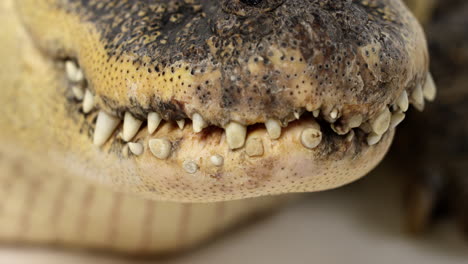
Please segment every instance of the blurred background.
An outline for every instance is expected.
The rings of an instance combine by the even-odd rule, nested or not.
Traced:
[[[407,0],[408,4],[422,22],[427,33],[431,54],[431,70],[439,89],[438,102],[428,105],[424,114],[411,112],[411,122],[406,122],[397,134],[396,142],[387,159],[370,175],[358,182],[337,190],[304,195],[282,210],[237,229],[207,245],[172,259],[155,260],[141,259],[138,263],[308,263],[468,263],[468,241],[465,235],[468,230],[468,180],[465,172],[468,168],[466,154],[468,150],[468,37],[468,2],[464,0]],[[0,263],[136,263],[134,259],[76,251],[29,247],[5,246],[0,248]]]

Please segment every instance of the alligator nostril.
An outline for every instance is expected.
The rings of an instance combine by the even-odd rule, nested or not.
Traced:
[[[264,0],[241,0],[241,2],[250,6],[255,6],[261,3]]]

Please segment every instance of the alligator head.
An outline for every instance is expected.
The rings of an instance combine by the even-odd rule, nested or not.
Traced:
[[[47,83],[36,87],[32,85],[12,102],[17,121],[11,132],[19,141],[13,148],[26,150],[66,174],[113,186],[118,190],[162,200],[208,202],[293,192],[317,191],[338,187],[360,178],[380,162],[390,145],[397,125],[403,120],[411,102],[418,109],[424,108],[424,99],[433,100],[435,88],[429,73],[426,43],[420,26],[402,3],[395,0],[307,0],[143,0],[125,1],[97,0],[17,0],[17,9],[38,54],[27,59],[31,68],[24,71]],[[32,129],[24,129],[30,123],[41,123]]]

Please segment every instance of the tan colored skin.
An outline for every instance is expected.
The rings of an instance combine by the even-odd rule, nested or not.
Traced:
[[[247,156],[244,149],[230,151],[220,128],[210,128],[200,134],[194,134],[188,126],[182,131],[176,129],[174,124],[167,122],[156,132],[156,137],[168,137],[179,142],[170,159],[165,161],[157,160],[147,151],[140,157],[122,155],[123,144],[116,134],[102,149],[91,145],[95,113],[85,116],[80,113],[78,104],[74,103],[64,74],[63,63],[50,55],[62,44],[70,51],[80,50],[80,62],[87,67],[86,73],[98,97],[98,106],[113,112],[112,106],[105,104],[100,98],[105,95],[114,96],[113,101],[124,107],[128,102],[126,86],[110,92],[102,74],[91,71],[93,59],[85,60],[84,55],[98,58],[103,46],[96,33],[88,24],[80,22],[78,17],[51,8],[48,1],[20,0],[23,19],[35,21],[31,38],[20,28],[10,0],[2,3],[2,24],[13,25],[0,32],[0,56],[5,59],[1,66],[0,79],[2,84],[1,109],[4,118],[0,119],[0,157],[2,161],[2,182],[13,182],[11,192],[4,192],[5,209],[0,217],[2,223],[19,223],[33,219],[28,229],[43,233],[13,233],[8,229],[0,229],[0,239],[9,242],[57,243],[70,246],[80,246],[138,252],[143,251],[164,252],[193,245],[246,218],[254,212],[262,212],[280,202],[274,198],[235,202],[231,200],[275,194],[324,190],[344,185],[365,175],[383,158],[392,140],[394,131],[387,132],[379,144],[370,147],[365,142],[365,135],[359,133],[349,142],[346,137],[327,132],[325,139],[318,148],[310,151],[301,145],[299,136],[302,129],[310,125],[307,119],[294,122],[284,129],[280,140],[272,141],[261,126],[252,127],[264,142],[264,156],[252,158]],[[105,225],[114,217],[109,211],[116,210],[118,215],[133,214],[138,207],[145,213],[142,203],[148,203],[150,207],[164,206],[163,213],[171,217],[160,222],[161,226],[170,225],[170,229],[183,228],[172,221],[186,205],[175,203],[149,202],[141,198],[182,202],[203,202],[226,201],[227,211],[232,216],[219,222],[219,226],[207,226],[205,221],[188,220],[199,233],[179,244],[166,243],[166,239],[175,242],[177,233],[164,234],[162,242],[153,244],[142,250],[141,235],[135,235],[134,240],[109,244],[113,237],[108,235],[113,230],[123,230],[117,238],[122,239],[140,225],[146,225],[142,217],[115,227]],[[400,92],[406,88],[410,93],[416,84],[422,84],[427,72],[428,63],[422,31],[413,19],[406,23],[408,36],[404,52],[408,57],[405,65],[391,66],[405,73],[384,94],[375,94],[366,102],[334,86],[332,93],[323,95],[323,101],[309,102],[312,109],[320,105],[324,116],[338,103],[334,97],[339,92],[344,99],[349,95],[352,100],[339,106],[344,125],[348,116],[362,112],[366,120],[374,116],[382,106],[393,103]],[[57,218],[51,217],[59,211],[47,199],[60,200],[60,193],[65,192],[66,199],[86,204],[88,198],[80,192],[87,188],[93,189],[100,198],[94,200],[84,209],[70,201],[71,212]],[[68,234],[62,229],[52,230],[59,224],[76,221],[76,215],[83,218],[88,227],[79,222],[74,233]],[[196,174],[187,174],[182,168],[182,163],[187,159],[199,161],[200,169]],[[207,164],[207,158],[215,153],[225,156],[225,167],[215,168]],[[267,116],[263,111],[260,116],[253,115],[254,111],[245,111],[244,117],[239,120],[249,124],[263,121]],[[137,96],[154,93],[163,96],[170,96],[171,87],[153,88],[158,87],[154,82],[152,91],[148,87]],[[215,204],[198,205],[196,216],[201,217],[211,214],[219,207]],[[184,81],[196,83],[212,77],[212,73],[193,79],[185,72],[181,72]],[[210,124],[223,125],[223,119],[215,119],[221,109],[205,115]],[[287,68],[293,72],[304,66],[299,63],[282,65],[278,60],[273,66]],[[188,117],[194,109],[201,112],[204,108],[189,101],[184,112]],[[136,137],[137,141],[146,142],[150,137],[144,129]],[[125,205],[111,206],[119,195],[114,190],[123,191],[121,198]],[[285,109],[284,113],[277,112],[279,119],[287,120],[293,109]],[[124,63],[116,67],[136,72],[134,65]],[[376,54],[359,60],[381,63]],[[412,16],[396,2],[397,13]],[[307,103],[296,97],[298,106],[307,108]],[[93,232],[93,238],[83,238],[81,233]],[[58,187],[69,181],[68,190]],[[150,218],[145,220],[154,224],[159,220]],[[46,188],[33,188],[38,182]],[[295,54],[295,50],[288,50],[286,54]],[[140,80],[147,80],[144,71]],[[56,226],[46,219],[54,219]],[[214,84],[213,92],[220,88]],[[21,166],[31,166],[23,171]],[[167,229],[160,227],[159,232]]]

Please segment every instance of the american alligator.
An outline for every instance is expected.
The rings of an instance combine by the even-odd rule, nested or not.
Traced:
[[[436,89],[429,71],[429,60],[424,33],[418,22],[400,0],[153,0],[16,0],[2,1],[0,22],[8,27],[0,33],[1,53],[0,80],[2,84],[0,131],[0,184],[0,240],[9,243],[49,244],[136,253],[168,253],[193,246],[256,214],[268,211],[287,199],[283,194],[318,191],[336,188],[361,178],[381,161],[391,144],[396,127],[402,122],[410,105],[420,110],[436,97]]]

